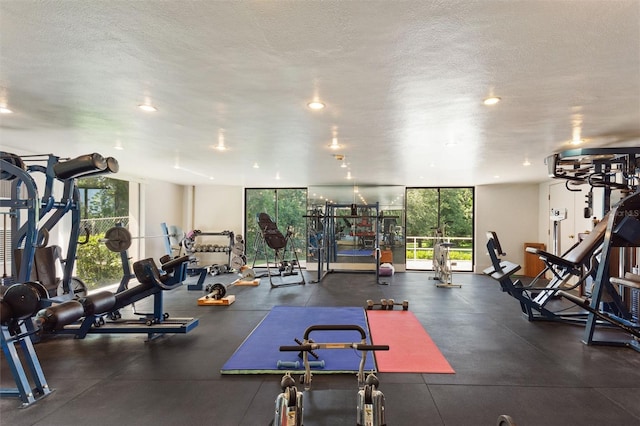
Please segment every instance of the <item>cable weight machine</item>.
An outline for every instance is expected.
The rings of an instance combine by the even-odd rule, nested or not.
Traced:
[[[317,264],[317,278],[314,282],[320,282],[330,272],[361,272],[370,273],[371,269],[346,268],[336,269],[332,268],[332,264],[337,264],[340,253],[338,241],[345,237],[351,238],[352,248],[359,251],[370,250],[370,254],[363,254],[362,257],[369,256],[374,257],[374,271],[377,284],[388,286],[388,282],[380,282],[380,222],[383,217],[379,208],[379,203],[369,204],[343,204],[326,202],[323,214],[319,209],[314,209],[310,215],[305,215],[306,218],[314,223],[322,222],[322,237],[317,239],[315,248]],[[345,261],[343,265],[349,265]]]

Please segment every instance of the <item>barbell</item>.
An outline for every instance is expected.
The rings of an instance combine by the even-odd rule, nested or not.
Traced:
[[[104,243],[109,250],[113,252],[122,252],[128,249],[131,245],[133,239],[158,238],[175,238],[179,236],[176,234],[169,234],[153,236],[145,236],[133,237],[127,229],[121,226],[114,226],[106,231],[105,238],[99,240]]]

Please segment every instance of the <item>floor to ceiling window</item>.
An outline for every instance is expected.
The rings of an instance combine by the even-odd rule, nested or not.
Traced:
[[[406,199],[406,249],[407,269],[422,270],[432,270],[433,248],[436,229],[444,230],[446,238],[453,244],[449,253],[453,271],[472,271],[474,262],[473,257],[473,228],[474,190],[471,186],[461,188],[407,188]]]
[[[276,224],[281,233],[285,236],[289,227],[293,232],[292,240],[300,261],[305,263],[307,250],[306,221],[305,215],[307,208],[307,188],[246,188],[245,193],[245,232],[246,254],[249,265],[253,263],[262,264],[265,260],[261,253],[255,250],[256,239],[259,235],[257,222],[257,218],[260,213],[267,213]]]
[[[103,241],[106,231],[118,223],[127,229],[129,224],[129,182],[102,176],[78,178],[81,215],[81,229],[87,229],[89,238],[77,247],[77,270],[76,275],[83,280],[89,289],[101,287],[119,282],[123,275],[123,268],[120,254],[109,251]]]

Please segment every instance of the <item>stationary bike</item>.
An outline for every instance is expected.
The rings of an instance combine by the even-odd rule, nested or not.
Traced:
[[[445,221],[441,227],[431,227],[434,233],[433,240],[433,257],[434,279],[441,282],[435,285],[439,287],[461,287],[461,285],[456,285],[451,283],[452,271],[452,265],[453,265],[449,256],[450,249],[453,245],[447,235],[446,237],[446,227],[452,223],[452,221]]]

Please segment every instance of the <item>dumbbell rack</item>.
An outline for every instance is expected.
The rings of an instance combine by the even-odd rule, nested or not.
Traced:
[[[187,251],[187,255],[194,255],[198,253],[226,254],[227,258],[226,263],[227,271],[230,271],[231,266],[231,253],[234,243],[234,232],[225,230],[220,232],[203,232],[199,231],[194,233],[194,237],[201,237],[205,236],[212,237],[227,237],[229,240],[229,245],[222,251],[217,251],[207,249],[199,251]],[[210,272],[212,265],[208,267],[202,267],[188,268],[188,274],[193,275],[200,274],[196,284],[191,284],[187,286],[188,290],[196,290],[200,291],[203,290],[204,281],[207,275]]]

